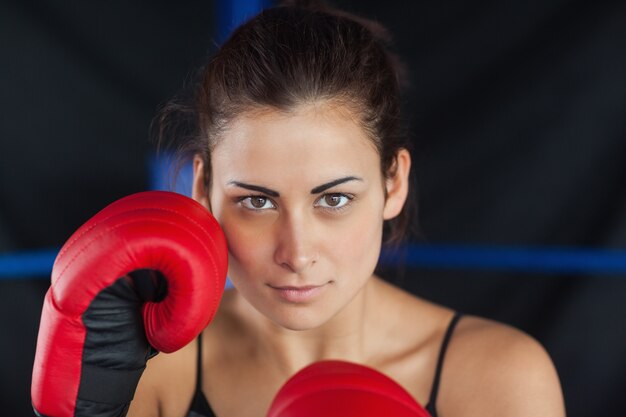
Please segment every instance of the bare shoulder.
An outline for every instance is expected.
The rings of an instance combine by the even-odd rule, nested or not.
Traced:
[[[140,380],[128,413],[128,417],[139,416],[158,416],[162,417],[175,416],[181,416],[185,414],[191,402],[195,386],[195,359],[198,345],[194,341],[178,351],[170,354],[160,353],[148,361],[146,368]]]
[[[535,415],[561,417],[565,415],[563,400],[559,379],[551,359],[541,344],[526,333],[507,325],[472,316],[464,316],[460,321],[454,333],[446,354],[437,406],[441,416],[522,416]]]

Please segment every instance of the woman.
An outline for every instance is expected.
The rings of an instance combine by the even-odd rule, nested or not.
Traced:
[[[131,405],[129,416],[263,416],[279,388],[290,376],[309,364],[324,359],[341,359],[371,366],[394,379],[435,416],[564,416],[564,407],[558,378],[548,355],[538,343],[518,330],[481,318],[457,315],[454,311],[418,298],[380,279],[374,272],[383,241],[399,240],[408,223],[409,175],[411,162],[408,140],[399,123],[399,70],[394,58],[385,48],[385,33],[377,24],[320,5],[290,6],[268,9],[235,31],[205,68],[191,108],[171,104],[160,121],[166,131],[180,114],[193,115],[198,127],[184,148],[194,161],[193,197],[210,209],[223,228],[229,247],[229,277],[235,287],[225,293],[217,315],[198,340],[172,355],[160,354],[149,362]]]

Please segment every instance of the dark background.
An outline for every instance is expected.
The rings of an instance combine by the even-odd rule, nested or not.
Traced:
[[[418,188],[420,236],[411,237],[416,242],[512,247],[626,249],[626,2],[589,0],[388,2],[366,1],[334,1],[336,5],[384,23],[395,37],[395,48],[408,64],[411,88],[407,90],[405,108],[414,139],[414,173]],[[217,2],[207,1],[174,5],[170,2],[2,1],[0,8],[0,252],[59,247],[75,229],[110,201],[149,187],[149,162],[155,152],[147,130],[159,104],[171,97],[220,40]],[[554,359],[562,381],[569,416],[623,416],[626,405],[626,275],[545,273],[443,269],[408,267],[402,285],[417,294],[452,307],[517,326],[540,340]],[[31,416],[29,385],[40,311],[48,276],[0,279],[0,415]]]

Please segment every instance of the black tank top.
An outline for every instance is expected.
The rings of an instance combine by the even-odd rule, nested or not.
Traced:
[[[463,314],[456,312],[449,324],[441,346],[429,400],[425,408],[433,417],[437,417],[436,405],[436,401],[439,388],[442,368],[445,354],[454,329]],[[206,398],[203,393],[201,384],[202,380],[202,339],[201,335],[197,338],[198,342],[197,367],[197,374],[196,387],[193,399],[187,417],[216,417]]]

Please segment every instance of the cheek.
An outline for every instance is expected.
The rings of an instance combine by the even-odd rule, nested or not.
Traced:
[[[221,220],[222,227],[224,231],[228,244],[229,254],[229,276],[236,281],[239,275],[243,273],[248,274],[264,274],[264,269],[267,269],[267,258],[271,256],[272,240],[272,234],[268,232],[267,222],[252,222],[246,221],[239,217],[226,215]]]
[[[353,214],[348,221],[337,226],[332,232],[332,247],[327,250],[335,260],[335,264],[341,269],[342,275],[348,276],[352,275],[368,277],[372,274],[377,263],[381,247],[382,233],[382,210],[373,210],[373,205]]]
[[[227,240],[229,256],[229,268],[228,275],[231,280],[237,281],[242,272],[252,269],[254,265],[261,265],[260,260],[267,254],[263,252],[268,250],[271,239],[271,235],[268,231],[269,222],[252,221],[244,216],[239,215],[237,211],[230,207],[230,203],[221,191],[213,189],[211,195],[211,205],[213,209],[213,213],[220,224]]]

